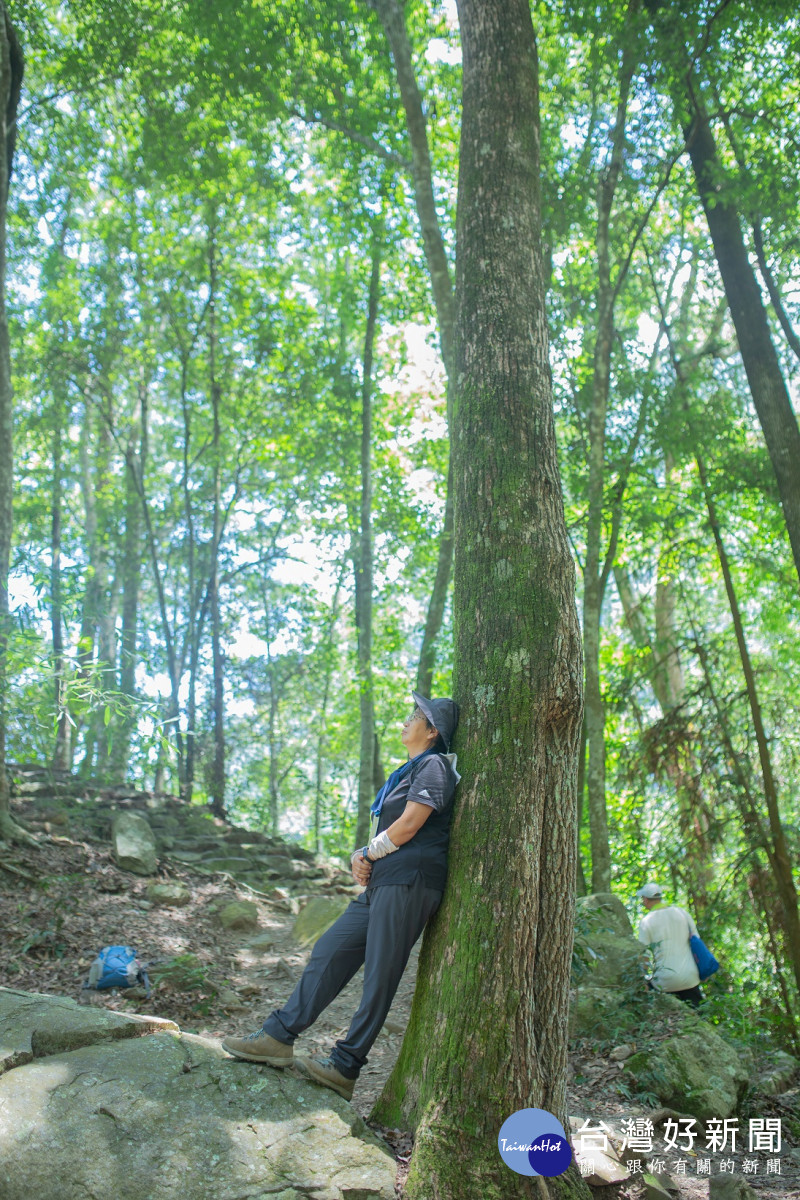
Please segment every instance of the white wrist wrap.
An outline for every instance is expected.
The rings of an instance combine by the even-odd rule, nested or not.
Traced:
[[[399,849],[390,839],[387,831],[383,831],[371,840],[368,847],[368,855],[373,861],[384,857],[389,854],[393,853]]]

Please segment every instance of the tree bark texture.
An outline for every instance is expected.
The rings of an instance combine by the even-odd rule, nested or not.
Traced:
[[[556,455],[540,245],[537,58],[529,6],[522,0],[463,0],[459,6],[463,47],[464,97],[458,207],[456,405],[454,428],[455,534],[455,695],[463,713],[456,741],[463,778],[456,800],[448,886],[442,908],[424,942],[409,1029],[398,1062],[375,1110],[381,1120],[410,1122],[418,1131],[407,1189],[410,1200],[494,1200],[538,1196],[589,1196],[575,1171],[549,1181],[513,1175],[498,1156],[497,1137],[502,1122],[519,1108],[541,1106],[565,1120],[567,1023],[576,855],[576,771],[582,712],[580,636]]]
[[[9,817],[9,784],[5,764],[7,713],[7,694],[6,677],[9,625],[8,584],[12,531],[13,462],[13,393],[8,326],[5,301],[6,257],[6,214],[16,135],[16,112],[20,96],[23,72],[23,56],[15,31],[10,21],[5,5],[0,3],[0,437],[0,837],[13,835],[15,828]]]
[[[360,749],[356,846],[364,845],[368,839],[370,822],[370,809],[374,796],[375,723],[372,669],[372,605],[373,583],[372,492],[371,454],[372,442],[372,374],[380,288],[381,247],[378,235],[374,233],[373,241],[363,360],[360,465],[361,484],[359,541],[355,562],[355,588],[358,672],[360,711]]]
[[[448,427],[452,428],[454,376],[455,306],[450,269],[436,208],[425,112],[413,65],[412,51],[401,0],[366,0],[382,22],[393,60],[412,153],[411,167],[416,207],[435,305],[442,357],[446,375]],[[453,543],[453,489],[452,466],[448,465],[444,519],[440,538],[435,577],[424,628],[415,689],[428,697],[431,693],[436,657],[436,646],[442,623],[452,567]]]

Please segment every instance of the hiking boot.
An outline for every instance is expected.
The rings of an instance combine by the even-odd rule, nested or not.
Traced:
[[[222,1047],[230,1054],[238,1058],[265,1064],[278,1068],[291,1067],[293,1060],[293,1046],[280,1042],[260,1029],[258,1031],[241,1038],[229,1036],[222,1041]]]
[[[356,1080],[346,1077],[340,1072],[331,1059],[298,1057],[293,1061],[302,1074],[314,1081],[333,1090],[349,1101],[352,1097]]]

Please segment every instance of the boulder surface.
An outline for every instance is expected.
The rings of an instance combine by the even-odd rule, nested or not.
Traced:
[[[135,813],[124,811],[116,814],[112,822],[112,839],[115,858],[120,868],[141,875],[153,875],[157,868],[156,843],[152,829],[145,818]]]
[[[292,1074],[229,1059],[216,1041],[180,1033],[170,1021],[141,1020],[81,1007],[66,999],[0,989],[0,1060],[6,1068],[0,1078],[0,1194],[7,1200],[58,1194],[60,1200],[84,1200],[88,1196],[110,1195],[120,1200],[213,1200],[265,1200],[283,1195],[312,1200],[394,1200],[395,1165],[391,1156],[348,1104],[339,1097]]]

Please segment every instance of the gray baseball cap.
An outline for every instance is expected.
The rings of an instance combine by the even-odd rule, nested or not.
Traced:
[[[448,752],[458,723],[459,713],[459,706],[451,698],[440,698],[430,699],[423,696],[416,691],[412,691],[412,697],[415,703],[434,726],[442,738]]]
[[[636,897],[644,899],[661,899],[663,895],[663,890],[661,885],[651,882],[646,884],[636,892]]]

